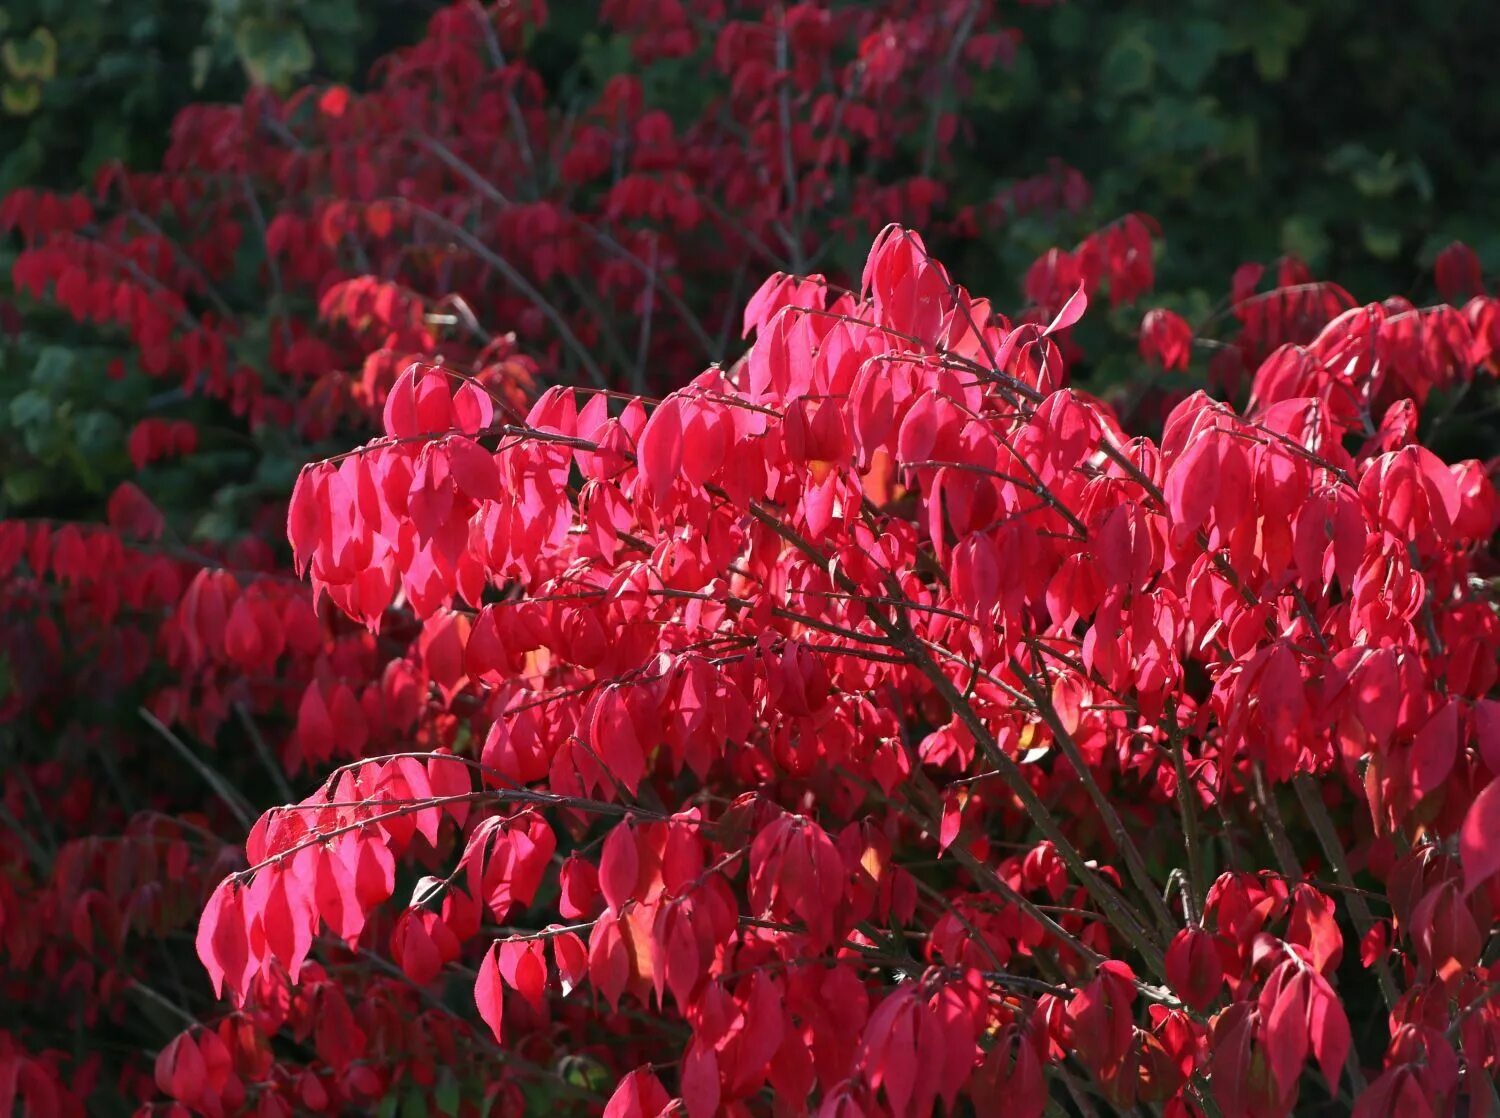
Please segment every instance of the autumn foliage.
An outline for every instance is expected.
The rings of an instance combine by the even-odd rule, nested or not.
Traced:
[[[219,437],[178,416],[142,416],[104,523],[0,521],[0,633],[13,677],[0,718],[102,756],[115,784],[70,775],[62,753],[23,754],[0,778],[0,965],[7,997],[58,1000],[101,1044],[81,1059],[41,1017],[0,1030],[0,1103],[71,1115],[108,1095],[149,1114],[531,1113],[878,1116],[1152,1113],[1254,1118],[1301,1113],[1474,1115],[1500,1104],[1500,662],[1494,464],[1429,450],[1464,394],[1491,392],[1500,363],[1500,305],[1462,245],[1438,260],[1439,304],[1362,303],[1293,260],[1240,268],[1220,311],[1197,321],[1148,301],[1165,230],[1129,214],[1014,276],[1025,306],[1004,310],[948,272],[903,215],[958,237],[986,211],[949,205],[937,160],[957,128],[905,76],[1003,62],[1005,28],[901,5],[839,20],[813,4],[712,19],[723,97],[684,130],[621,79],[567,129],[518,51],[534,11],[456,4],[364,94],[337,88],[186,112],[163,171],[107,175],[90,196],[12,195],[0,215],[23,240],[16,286],[124,339],[122,372],[218,401],[255,439],[301,438],[296,480],[254,502],[236,539],[184,542],[152,496],[152,474]],[[608,4],[647,64],[707,45],[690,5]],[[1142,372],[1126,393],[1090,393],[1084,329],[1128,317]],[[83,694],[140,709],[130,728],[81,729],[68,706]],[[862,271],[815,270],[820,244],[868,243]],[[919,174],[881,178],[879,148],[915,143]],[[162,1036],[121,1059],[103,1045],[145,1020]],[[248,294],[235,259],[241,237],[264,248]],[[182,1005],[158,976],[178,967],[195,1001]]]

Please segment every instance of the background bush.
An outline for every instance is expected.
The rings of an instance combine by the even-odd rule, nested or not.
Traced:
[[[946,238],[940,223],[927,231],[937,253],[984,291],[1016,291],[1026,266],[1049,246],[1073,244],[1102,223],[1134,210],[1150,212],[1167,234],[1156,286],[1158,301],[1194,317],[1205,316],[1248,245],[1266,257],[1289,253],[1363,299],[1385,292],[1431,295],[1430,270],[1439,249],[1456,239],[1472,245],[1487,269],[1500,266],[1500,93],[1488,79],[1500,27],[1485,5],[1471,0],[1417,7],[1352,3],[1237,5],[1197,0],[1168,15],[1151,3],[1074,3],[1018,5],[1003,17],[1017,34],[1012,61],[970,71],[971,86],[953,104],[962,137],[941,177],[953,200],[947,213],[978,206],[977,220]],[[428,10],[422,4],[224,0],[175,6],[170,17],[156,5],[75,5],[36,0],[6,5],[0,30],[10,109],[0,116],[0,188],[81,185],[112,159],[143,170],[159,163],[176,110],[190,102],[232,99],[258,74],[283,91],[307,79],[358,81],[373,58],[419,35]],[[101,375],[109,359],[69,323],[31,305],[23,324],[12,308],[0,387],[0,419],[14,432],[4,473],[11,511],[76,510],[81,491],[101,496],[121,473],[125,425],[143,401]],[[648,103],[688,120],[697,108],[690,60],[634,61],[627,35],[601,24],[597,7],[561,4],[527,50],[556,103],[566,107],[621,72],[640,76]],[[1016,205],[1006,188],[1054,175],[1061,166],[1077,169],[1076,208]],[[926,133],[905,144],[882,173],[894,178],[921,169]],[[847,275],[858,269],[860,248],[853,238],[826,265]],[[1131,375],[1129,365],[1091,370],[1102,385]],[[927,215],[896,211],[890,217],[911,222]],[[1465,437],[1477,451],[1484,428]]]

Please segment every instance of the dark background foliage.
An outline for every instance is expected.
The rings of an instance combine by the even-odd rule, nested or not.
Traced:
[[[1141,209],[1158,218],[1168,238],[1158,286],[1168,292],[1216,291],[1228,271],[1254,253],[1292,252],[1363,299],[1401,291],[1419,299],[1430,292],[1424,273],[1438,250],[1454,238],[1468,241],[1492,268],[1500,255],[1500,157],[1500,88],[1490,79],[1500,31],[1492,6],[1468,1],[1437,5],[1331,0],[1308,4],[1277,0],[1252,5],[1199,0],[1169,7],[1151,3],[1071,3],[1053,9],[1023,8],[1016,21],[1027,35],[1014,73],[996,77],[975,100],[975,121],[996,138],[1013,137],[1021,121],[1034,120],[1031,143],[1002,139],[992,151],[993,173],[1008,174],[1053,153],[1085,172],[1102,215]]]
[[[172,118],[186,103],[239,98],[249,79],[283,90],[311,79],[354,80],[380,54],[421,34],[426,19],[438,5],[432,0],[189,0],[164,4],[142,0],[78,3],[66,0],[15,0],[0,8],[0,191],[39,185],[75,188],[107,161],[118,159],[133,167],[155,166],[167,146]]]
[[[1423,5],[1335,0],[1241,4],[1204,0],[1175,5],[1076,0],[1058,5],[1018,5],[1003,17],[1022,34],[1012,65],[969,75],[971,89],[956,102],[962,137],[948,181],[954,204],[980,202],[1061,162],[1082,172],[1093,197],[1080,213],[987,214],[978,236],[933,246],[976,290],[1014,301],[1026,265],[1050,245],[1068,246],[1097,225],[1134,210],[1153,215],[1164,233],[1155,300],[1197,321],[1210,312],[1239,263],[1291,253],[1362,300],[1400,292],[1418,301],[1434,297],[1429,271],[1437,250],[1456,238],[1472,244],[1487,267],[1500,266],[1500,85],[1489,79],[1500,44],[1500,21],[1482,0]],[[0,25],[0,192],[22,186],[78,186],[111,159],[144,169],[158,164],[176,112],[188,103],[237,98],[252,79],[284,90],[317,80],[358,83],[372,59],[419,36],[435,2],[328,0],[194,0],[180,4],[29,2],[6,5]],[[7,305],[8,335],[0,357],[0,427],[8,427],[4,500],[9,512],[71,514],[107,493],[126,468],[123,437],[143,403],[140,385],[114,384],[104,374],[110,354],[61,315]],[[620,38],[600,25],[595,4],[556,4],[546,29],[532,40],[532,62],[562,101],[622,71],[640,72]],[[648,98],[670,111],[695,97],[685,61],[654,62],[641,73]],[[1135,367],[1121,357],[1090,371],[1104,385],[1130,379]],[[179,488],[184,499],[213,501],[212,476]],[[853,243],[825,269],[857,271],[859,249]]]

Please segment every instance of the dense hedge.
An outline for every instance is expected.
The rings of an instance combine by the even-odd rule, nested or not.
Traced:
[[[1153,214],[1167,234],[1157,284],[1159,301],[1196,319],[1210,312],[1221,282],[1254,247],[1262,261],[1289,253],[1362,298],[1393,290],[1423,298],[1438,250],[1455,239],[1472,245],[1486,268],[1500,267],[1500,94],[1486,78],[1500,39],[1500,21],[1478,0],[1408,9],[1342,0],[1245,6],[1201,0],[1169,15],[1150,4],[1021,4],[1005,15],[1012,33],[991,66],[967,65],[967,86],[951,105],[960,122],[938,176],[959,226],[947,237],[922,208],[895,205],[888,217],[924,225],[936,249],[984,290],[1015,291],[1024,268],[1050,245],[1073,243],[1101,223],[1137,209]],[[0,118],[0,187],[80,184],[113,158],[146,169],[165,151],[172,115],[189,100],[233,98],[246,78],[280,65],[276,80],[357,78],[371,58],[420,30],[421,5],[355,6],[336,0],[288,8],[250,2],[183,7],[166,19],[156,7],[57,5],[9,6],[1,33],[8,78],[17,104]],[[24,331],[10,308],[0,412],[15,438],[6,453],[9,508],[34,511],[75,509],[77,496],[54,472],[76,475],[97,499],[121,473],[124,427],[138,405],[96,374],[109,360],[66,322],[53,322],[28,305]],[[691,118],[699,91],[678,59],[638,65],[623,34],[586,5],[563,5],[528,43],[528,57],[560,106],[575,104],[617,72],[639,72],[647,103]],[[59,431],[62,369],[76,361],[90,368],[74,393],[90,401]],[[890,157],[888,178],[919,171],[932,141],[925,130]],[[1453,425],[1465,451],[1480,452],[1494,425],[1473,429],[1467,412]],[[1130,366],[1104,362],[1084,369],[1103,385],[1130,376]],[[847,274],[860,264],[854,240],[825,265]],[[47,468],[46,485],[26,464],[37,460]]]

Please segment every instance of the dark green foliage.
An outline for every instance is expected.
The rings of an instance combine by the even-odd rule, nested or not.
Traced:
[[[247,76],[286,91],[310,79],[357,80],[374,57],[419,35],[435,4],[425,0],[11,0],[0,9],[0,193],[21,186],[79,187],[104,162],[118,158],[139,169],[155,165],[166,146],[172,117],[192,101],[234,99],[243,91]]]
[[[1489,268],[1500,268],[1500,92],[1491,75],[1500,41],[1500,9],[1479,0],[1434,4],[1332,0],[1241,4],[1202,0],[1179,4],[1075,0],[1052,8],[1020,8],[1014,17],[1026,36],[1013,71],[980,75],[965,114],[984,137],[970,174],[999,179],[1039,172],[1052,155],[1080,168],[1094,190],[1096,219],[1140,209],[1159,219],[1167,240],[1158,288],[1184,296],[1221,289],[1229,272],[1251,254],[1296,253],[1319,275],[1345,285],[1360,299],[1396,290],[1420,301],[1433,295],[1425,271],[1440,248],[1453,239],[1469,241]],[[1020,267],[1051,233],[1023,225],[1022,238],[1008,237]]]

